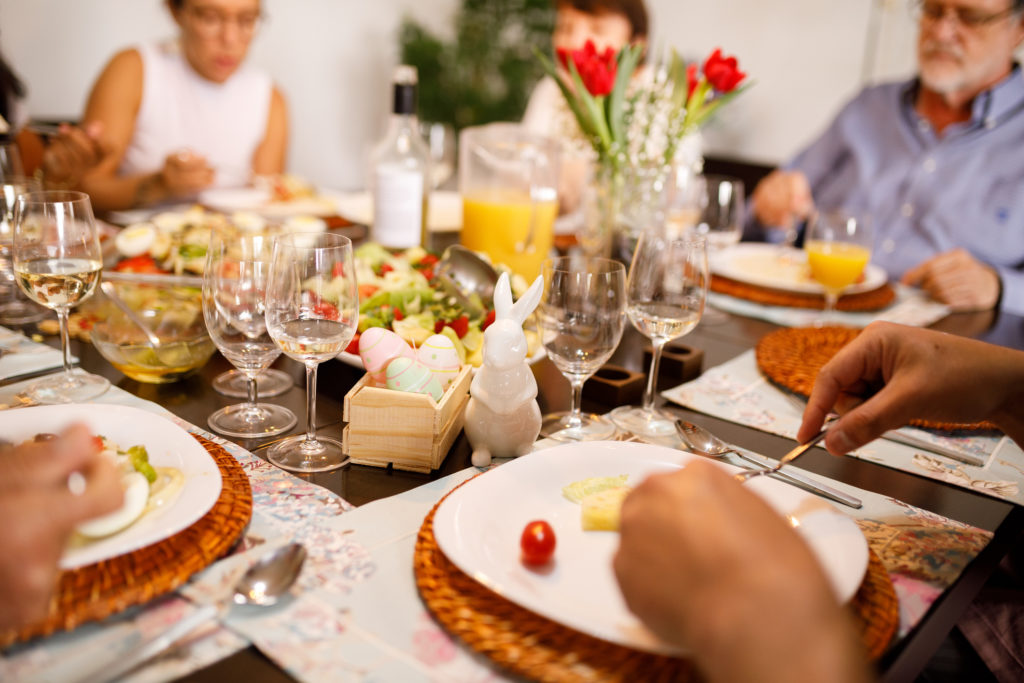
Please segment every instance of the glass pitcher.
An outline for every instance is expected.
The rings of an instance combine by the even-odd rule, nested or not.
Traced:
[[[549,255],[553,241],[553,225],[558,212],[557,186],[558,176],[558,144],[554,140],[529,133],[518,124],[495,123],[462,130],[459,139],[460,190],[463,204],[462,244],[471,250],[486,252],[493,262],[503,264],[530,282],[539,275],[542,263]]]

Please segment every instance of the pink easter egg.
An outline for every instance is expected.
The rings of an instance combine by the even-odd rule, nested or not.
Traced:
[[[401,357],[392,360],[388,365],[386,372],[386,386],[390,389],[415,393],[422,393],[431,395],[435,401],[440,401],[444,392],[437,379],[429,369],[417,360]]]
[[[458,353],[452,340],[444,335],[436,334],[426,339],[417,351],[418,360],[424,365],[430,369],[441,385],[444,390],[454,381],[460,370],[461,366]]]
[[[386,381],[386,368],[393,359],[401,357],[415,359],[415,352],[404,340],[391,330],[379,327],[372,327],[365,330],[359,338],[359,354],[362,360],[364,367],[376,385],[383,386]]]

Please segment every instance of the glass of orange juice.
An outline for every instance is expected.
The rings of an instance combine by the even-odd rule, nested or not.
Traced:
[[[548,256],[553,244],[553,225],[558,212],[557,186],[559,157],[557,141],[529,133],[516,123],[494,123],[465,129],[460,133],[459,146],[460,191],[463,203],[463,222],[460,237],[462,244],[472,250],[485,252],[494,263],[502,263],[529,282],[540,274],[541,265]]]
[[[804,248],[806,252],[811,276],[824,287],[825,301],[825,311],[816,324],[820,326],[832,320],[839,296],[843,290],[860,279],[870,259],[873,239],[869,218],[847,210],[817,211],[809,220]]]

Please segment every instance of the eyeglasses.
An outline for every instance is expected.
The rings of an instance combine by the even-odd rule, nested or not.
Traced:
[[[912,7],[914,15],[923,23],[937,24],[949,14],[958,26],[971,30],[979,30],[986,26],[1020,11],[1015,2],[1008,8],[999,12],[991,13],[975,9],[925,0],[914,0]]]
[[[233,23],[242,36],[249,37],[255,33],[263,19],[262,15],[258,13],[242,13],[235,15],[226,14],[210,7],[201,7],[189,6],[188,10],[193,19],[196,32],[203,38],[212,38],[220,35],[229,24]]]

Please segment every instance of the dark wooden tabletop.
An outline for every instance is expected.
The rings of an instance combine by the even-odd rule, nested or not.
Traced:
[[[995,532],[994,540],[969,566],[960,579],[940,598],[913,632],[883,658],[879,666],[884,680],[909,681],[923,667],[1009,547],[1018,540],[1024,525],[1024,513],[1018,507],[959,488],[857,459],[832,457],[817,447],[801,459],[800,467]],[[167,385],[149,385],[128,379],[106,362],[89,344],[72,343],[83,368],[105,376],[121,389],[161,405],[191,423],[207,429],[207,417],[216,410],[239,401],[213,392],[211,380],[231,366],[218,354],[195,376]],[[440,469],[428,475],[356,465],[333,472],[304,477],[329,489],[355,505],[397,494],[470,466],[470,451],[465,435],[460,435]],[[680,342],[704,352],[703,368],[719,365],[753,346],[759,338],[777,327],[757,320],[728,316],[721,322],[705,321]],[[317,421],[321,433],[342,437],[342,398],[363,372],[335,360],[319,366]],[[1024,318],[986,314],[954,314],[935,326],[940,329],[1024,349]],[[223,680],[284,681],[291,679],[252,647],[190,676],[189,680],[218,682]],[[726,440],[776,458],[791,448],[792,441],[674,406],[677,413],[706,426]],[[539,401],[542,412],[569,408],[569,384],[546,358],[533,366],[540,390]],[[287,393],[267,400],[286,406],[299,415],[300,430],[305,412],[304,372],[301,365],[282,356],[274,366],[291,374],[297,384]],[[642,350],[646,340],[630,328],[611,362],[641,374],[646,371]],[[584,397],[584,409],[602,413],[615,406]],[[660,381],[663,389],[680,383],[663,365]],[[261,441],[236,440],[241,446],[261,455]]]

